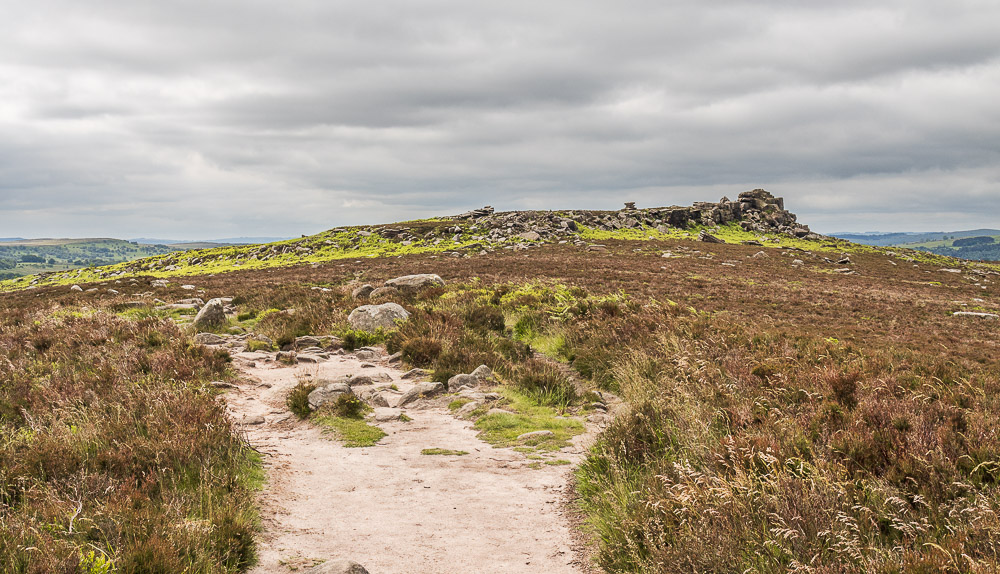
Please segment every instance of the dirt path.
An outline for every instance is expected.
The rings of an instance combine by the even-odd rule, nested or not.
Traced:
[[[563,500],[571,466],[528,467],[533,462],[511,449],[496,449],[478,439],[470,423],[454,418],[444,407],[405,410],[412,421],[377,423],[388,435],[372,448],[345,448],[315,427],[292,416],[284,405],[284,396],[301,378],[330,379],[362,371],[361,362],[352,355],[336,356],[324,363],[281,367],[256,353],[237,353],[235,363],[252,381],[226,394],[234,420],[243,421],[250,443],[263,453],[269,481],[261,497],[264,528],[259,564],[251,574],[293,571],[325,559],[348,558],[365,566],[372,574],[411,573],[581,573],[589,570],[575,544]],[[363,370],[364,374],[387,373],[401,390],[409,388],[396,369],[381,364]],[[422,456],[420,450],[433,447],[469,451],[465,456]],[[559,452],[559,458],[579,462],[583,449],[576,447]]]

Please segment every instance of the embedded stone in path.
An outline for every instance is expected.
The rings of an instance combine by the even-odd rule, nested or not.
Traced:
[[[397,407],[402,407],[423,398],[434,396],[445,392],[445,385],[439,382],[431,382],[427,383],[420,383],[415,385],[404,393],[397,404]]]
[[[313,567],[305,571],[306,574],[370,574],[364,567],[357,563],[346,559],[337,559],[328,561]]]

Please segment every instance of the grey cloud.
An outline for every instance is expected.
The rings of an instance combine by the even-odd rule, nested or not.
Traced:
[[[223,1],[134,2],[42,0],[15,8],[0,24],[0,223],[5,235],[146,235],[201,236],[206,225],[234,235],[293,235],[344,224],[435,215],[490,203],[500,208],[616,208],[624,195],[650,204],[685,203],[763,186],[787,197],[788,206],[827,229],[869,228],[891,212],[893,225],[921,224],[943,211],[955,225],[988,221],[997,209],[1000,131],[1000,40],[994,32],[1000,5],[974,1],[774,2],[637,2],[621,5],[583,1],[472,3],[456,0],[380,3]]]

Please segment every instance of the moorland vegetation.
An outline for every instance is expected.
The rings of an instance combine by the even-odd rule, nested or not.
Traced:
[[[176,273],[210,297],[230,296],[237,311],[218,331],[257,334],[262,349],[274,350],[302,335],[333,335],[350,344],[380,343],[439,382],[487,364],[500,380],[509,415],[479,411],[469,415],[491,443],[508,446],[515,434],[592,410],[600,396],[620,396],[624,404],[575,473],[577,495],[601,567],[609,572],[988,572],[1000,569],[1000,439],[1000,370],[995,320],[953,315],[957,311],[998,312],[997,268],[913,251],[864,247],[825,238],[765,237],[731,223],[660,231],[648,227],[608,230],[579,227],[579,242],[512,240],[492,249],[457,250],[456,245],[484,243],[458,219],[420,223],[428,241],[403,245],[377,234],[326,237],[329,259],[288,253],[258,263],[234,265],[230,250],[195,262],[175,254],[175,269],[113,268],[104,281],[69,290],[84,274],[11,284],[0,300],[0,542],[8,572],[237,572],[252,561],[255,523],[251,489],[260,481],[260,464],[226,417],[208,381],[236,377],[224,353],[193,344],[187,316],[157,306],[192,295],[175,281],[152,288],[153,278]],[[438,273],[447,286],[386,296],[411,312],[411,320],[375,336],[353,332],[347,321],[354,287],[412,273]],[[552,438],[531,448],[557,448],[577,430],[564,424]],[[727,243],[697,241],[705,228]]]

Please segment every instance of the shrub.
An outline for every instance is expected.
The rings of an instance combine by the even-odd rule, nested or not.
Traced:
[[[312,391],[316,389],[316,385],[301,380],[289,393],[286,397],[286,404],[291,412],[301,419],[307,419],[312,411],[308,401],[308,396]]]
[[[463,313],[463,320],[466,327],[473,329],[477,329],[502,333],[505,329],[505,319],[502,311],[497,307],[484,305],[472,307]]]
[[[388,337],[388,333],[381,329],[371,332],[360,330],[347,330],[341,333],[341,342],[344,348],[349,351],[353,351],[359,348],[378,344],[384,342]]]
[[[441,353],[442,349],[441,343],[437,340],[426,337],[420,337],[407,341],[402,347],[402,358],[409,363],[417,367],[426,367],[431,366]]]
[[[557,368],[537,360],[529,360],[514,369],[512,380],[516,387],[542,405],[555,406],[566,406],[576,398],[576,391],[574,386],[562,372]]]
[[[323,406],[324,410],[328,410],[330,414],[338,417],[354,419],[361,419],[368,408],[366,404],[361,399],[355,395],[346,393],[338,396],[334,402]]]

